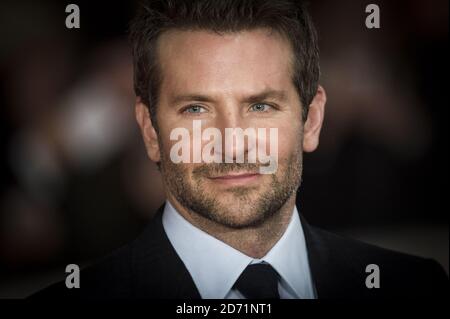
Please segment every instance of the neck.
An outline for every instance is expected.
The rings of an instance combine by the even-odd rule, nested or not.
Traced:
[[[253,258],[263,258],[281,237],[284,233],[291,219],[295,204],[296,194],[294,193],[277,212],[260,224],[261,225],[238,229],[229,227],[218,223],[189,210],[184,207],[172,196],[168,194],[167,198],[177,211],[189,222],[193,225],[232,247]]]

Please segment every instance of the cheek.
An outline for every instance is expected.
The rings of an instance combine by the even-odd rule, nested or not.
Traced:
[[[280,162],[284,161],[290,158],[293,153],[297,153],[302,151],[302,133],[300,127],[296,126],[289,127],[285,126],[286,127],[278,127],[278,156]]]
[[[162,154],[163,152],[166,156],[169,156],[170,152],[172,146],[177,143],[178,140],[171,140],[170,137],[172,130],[176,128],[177,126],[167,122],[163,124],[165,125],[164,126],[160,126],[159,131],[159,141]],[[168,160],[169,158],[165,159]]]
[[[165,161],[169,161],[170,159],[170,154],[171,142],[168,135],[164,134],[160,134],[159,138],[159,142],[160,152],[162,156],[163,156]]]

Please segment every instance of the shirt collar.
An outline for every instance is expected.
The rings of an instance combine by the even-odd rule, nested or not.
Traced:
[[[284,282],[284,286],[288,288],[297,298],[307,299],[314,298],[314,292],[308,259],[306,244],[300,219],[297,207],[294,208],[291,220],[284,234],[266,255],[261,259],[271,265],[279,274]]]
[[[295,206],[291,220],[285,232],[279,240],[266,255],[259,260],[246,255],[196,227],[190,223],[176,211],[174,207],[167,200],[163,215],[163,225],[170,242],[188,270],[202,298],[207,299],[213,298],[222,299],[227,295],[240,275],[250,263],[267,262],[280,274],[282,283],[298,298],[311,298],[307,291],[312,291],[309,267],[307,257],[305,241],[297,209]]]

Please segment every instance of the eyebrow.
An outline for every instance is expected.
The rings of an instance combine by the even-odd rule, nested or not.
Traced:
[[[257,94],[251,95],[245,98],[244,99],[243,101],[247,103],[254,103],[259,102],[270,99],[275,100],[282,102],[284,102],[288,100],[288,96],[285,90],[275,90],[269,89]]]
[[[269,89],[263,91],[259,93],[250,95],[243,98],[242,102],[247,103],[254,103],[259,102],[270,99],[275,100],[279,100],[277,101],[283,102],[287,101],[288,97],[286,91],[282,90],[277,90]],[[170,99],[170,104],[176,104],[182,102],[196,101],[201,102],[213,102],[216,100],[212,97],[207,95],[199,94],[185,94],[183,95],[177,95]]]

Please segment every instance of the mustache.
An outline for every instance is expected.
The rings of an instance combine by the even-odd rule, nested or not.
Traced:
[[[195,176],[202,177],[214,175],[231,173],[244,171],[252,173],[259,173],[259,168],[261,165],[257,163],[209,163],[211,164],[206,164],[199,166],[194,169],[192,174]]]

